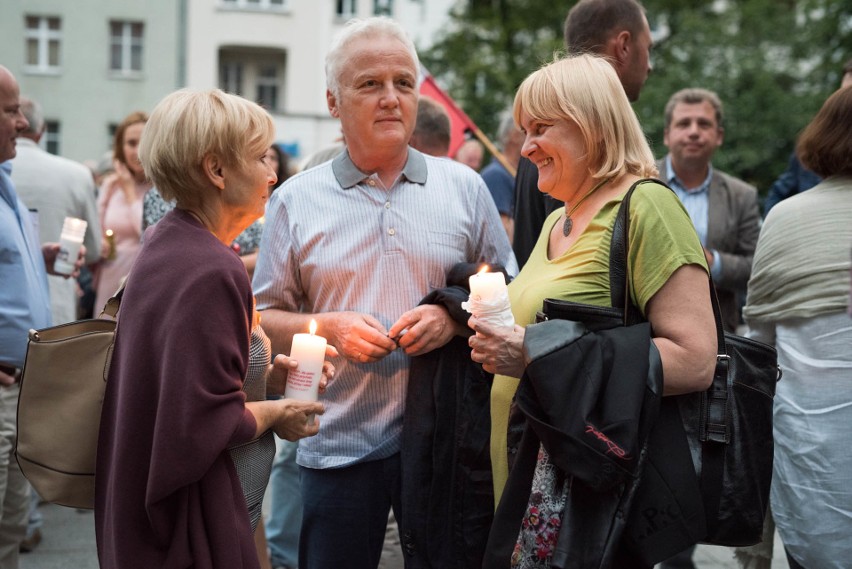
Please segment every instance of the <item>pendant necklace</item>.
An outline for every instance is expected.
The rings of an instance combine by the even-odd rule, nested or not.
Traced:
[[[611,179],[603,179],[595,185],[579,200],[572,206],[570,210],[567,210],[565,219],[563,223],[562,232],[564,237],[568,237],[573,227],[573,223],[571,216],[583,202],[597,190],[609,181]]]

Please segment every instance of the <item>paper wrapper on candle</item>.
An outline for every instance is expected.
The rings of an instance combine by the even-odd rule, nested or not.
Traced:
[[[481,272],[471,276],[469,280],[471,293],[468,301],[462,303],[462,308],[474,315],[489,325],[500,327],[513,327],[515,323],[510,304],[504,273]]]
[[[317,401],[319,384],[321,378],[326,349],[326,339],[320,336],[309,334],[294,334],[290,357],[298,362],[298,367],[289,371],[284,396],[286,398],[308,401]],[[313,424],[315,417],[311,414],[308,418],[308,423]]]

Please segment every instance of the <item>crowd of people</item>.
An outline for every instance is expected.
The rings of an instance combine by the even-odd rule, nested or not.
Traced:
[[[0,566],[9,569],[42,538],[38,501],[15,462],[17,396],[28,331],[98,313],[120,285],[125,285],[98,441],[95,523],[98,558],[103,569],[134,567],[377,569],[390,527],[397,533],[405,567],[523,568],[574,567],[650,568],[645,551],[623,533],[610,533],[619,497],[589,482],[585,457],[565,452],[558,437],[542,437],[533,424],[563,424],[591,396],[613,424],[595,425],[596,438],[623,452],[647,445],[646,432],[622,426],[653,424],[661,398],[707,390],[716,365],[716,332],[708,282],[712,276],[726,332],[741,331],[776,348],[782,375],[774,404],[775,461],[764,543],[735,551],[742,567],[767,568],[776,527],[792,569],[849,568],[852,512],[846,430],[852,408],[852,60],[844,69],[844,81],[799,137],[790,166],[770,192],[762,219],[757,188],[712,165],[725,133],[724,104],[712,90],[684,84],[660,111],[667,155],[655,159],[633,108],[651,71],[651,32],[638,0],[579,0],[565,19],[565,54],[526,77],[501,123],[494,157],[482,170],[483,144],[472,137],[450,158],[450,119],[438,102],[418,95],[419,60],[413,42],[398,24],[385,17],[349,21],[331,45],[325,61],[328,112],[341,122],[341,142],[294,167],[278,145],[271,115],[256,103],[218,90],[178,90],[147,111],[130,112],[117,127],[110,161],[96,172],[39,148],[45,117],[8,69],[0,65]],[[630,191],[626,300],[642,321],[638,326],[605,326],[593,318],[540,322],[544,304],[556,300],[580,315],[612,304],[610,247],[616,215]],[[506,276],[514,326],[500,326],[461,307],[470,294],[469,280],[483,265]],[[300,363],[291,357],[295,335],[309,331],[328,340],[317,402],[283,396]],[[52,270],[65,217],[87,220],[86,239],[70,276]],[[686,534],[660,562],[664,569],[691,568],[696,537]]]

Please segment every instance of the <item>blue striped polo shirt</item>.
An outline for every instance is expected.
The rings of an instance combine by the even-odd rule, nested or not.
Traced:
[[[318,313],[336,311],[353,311],[372,315],[388,329],[405,312],[415,307],[428,292],[444,286],[447,271],[458,262],[494,262],[515,267],[513,254],[495,206],[481,177],[466,166],[409,149],[408,161],[393,186],[385,189],[378,176],[361,173],[345,151],[332,160],[288,179],[270,198],[254,281],[258,309],[275,308],[292,312]],[[296,462],[309,468],[331,468],[388,457],[399,451],[410,358],[399,349],[379,362],[368,364],[353,363],[341,357],[335,360],[336,376],[321,399],[326,408],[319,435],[301,440]]]

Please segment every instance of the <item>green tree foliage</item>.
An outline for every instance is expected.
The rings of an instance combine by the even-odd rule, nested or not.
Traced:
[[[546,0],[459,0],[451,14],[453,24],[428,51],[419,53],[422,62],[441,84],[485,133],[492,135],[496,132],[501,114],[510,107],[515,90],[529,73],[554,57],[554,52],[562,47],[562,25],[564,17]]]
[[[683,87],[702,87],[717,91],[725,106],[725,142],[713,160],[718,167],[754,183],[762,193],[785,167],[797,135],[839,83],[843,63],[852,57],[852,0],[720,0],[701,2],[681,0],[644,0],[656,43],[652,55],[653,71],[638,102],[634,106],[657,156],[663,156],[663,109],[670,95]],[[525,76],[553,57],[555,51],[562,49],[562,24],[572,2],[557,8],[548,0],[460,0],[452,15],[453,23],[423,57],[424,63],[485,133],[495,132],[500,112],[510,106],[515,89]]]
[[[647,0],[646,5],[653,28],[667,33],[654,49],[654,70],[635,108],[658,156],[666,152],[663,142],[663,108],[670,95],[680,88],[691,86],[703,87],[716,91],[725,105],[725,142],[713,159],[718,167],[751,182],[764,192],[785,167],[797,135],[839,83],[843,62],[852,57],[852,0],[746,0],[697,4],[675,0]]]

